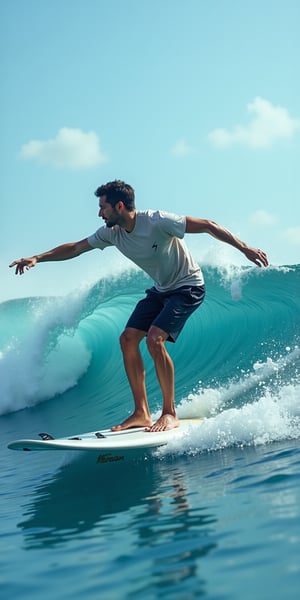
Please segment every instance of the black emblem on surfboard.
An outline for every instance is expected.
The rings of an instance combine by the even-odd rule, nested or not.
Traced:
[[[55,438],[51,435],[47,433],[39,433],[39,435],[42,439],[43,440],[54,440]]]

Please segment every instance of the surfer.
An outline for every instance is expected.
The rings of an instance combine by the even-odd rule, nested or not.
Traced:
[[[63,244],[48,251],[28,258],[22,258],[14,261],[8,266],[16,267],[15,273],[20,275],[40,262],[69,260],[96,248],[103,250],[109,246],[115,246],[153,279],[155,285],[147,290],[145,298],[139,301],[130,317],[120,338],[120,342],[126,372],[134,400],[134,413],[120,424],[111,428],[115,431],[141,426],[150,431],[162,431],[177,427],[179,423],[176,414],[174,396],[174,364],[165,346],[166,341],[175,342],[189,316],[200,306],[204,299],[205,291],[204,279],[200,268],[183,242],[184,234],[206,233],[221,241],[231,245],[240,251],[252,262],[259,267],[268,265],[267,256],[262,250],[250,247],[216,222],[210,220],[178,215],[162,211],[150,210],[138,211],[135,207],[135,194],[133,188],[124,182],[115,180],[97,188],[95,194],[99,201],[99,216],[105,222],[97,231],[88,237],[76,242]],[[163,399],[162,414],[153,425],[147,399],[144,365],[139,347],[143,338],[146,338],[147,347],[153,360]]]

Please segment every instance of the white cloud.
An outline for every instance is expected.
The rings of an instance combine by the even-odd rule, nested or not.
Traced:
[[[297,227],[292,227],[285,230],[283,234],[284,238],[293,246],[299,246],[300,248],[300,226],[295,226]]]
[[[23,145],[20,152],[20,156],[25,159],[30,159],[60,167],[65,167],[74,169],[87,168],[102,164],[106,161],[106,157],[101,148],[98,136],[93,131],[86,133],[79,129],[70,128],[64,127],[59,130],[55,138],[45,141],[37,140],[33,140]]]
[[[226,147],[235,144],[239,144],[251,147],[265,147],[269,146],[278,139],[289,138],[293,136],[300,128],[300,119],[296,119],[292,118],[285,107],[275,106],[270,102],[260,97],[256,97],[253,102],[247,105],[248,112],[252,115],[252,120],[246,125],[236,125],[231,131],[223,128],[216,129],[209,133],[209,140],[215,145],[219,147]]]
[[[183,139],[179,139],[174,145],[171,150],[171,153],[175,156],[180,158],[185,156],[191,153],[192,149],[190,145]]]
[[[256,226],[260,226],[264,227],[266,226],[270,226],[277,222],[277,217],[274,215],[264,210],[258,210],[256,211],[250,215],[250,223]]]

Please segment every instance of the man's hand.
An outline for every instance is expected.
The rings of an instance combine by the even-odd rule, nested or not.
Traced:
[[[35,266],[37,262],[37,257],[33,256],[35,257],[26,258],[22,258],[18,260],[13,261],[9,266],[10,268],[12,267],[16,267],[15,272],[16,276],[17,274],[21,275],[23,274],[25,269],[28,270]]]
[[[242,249],[242,251],[248,259],[259,267],[267,267],[268,265],[268,260],[266,254],[262,250],[249,247],[247,247]]]

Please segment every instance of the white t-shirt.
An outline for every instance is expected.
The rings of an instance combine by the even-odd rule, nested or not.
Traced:
[[[105,226],[101,227],[92,235],[88,237],[88,242],[92,248],[104,249],[109,246],[116,246],[120,252],[130,259],[150,276],[154,281],[155,287],[160,291],[166,291],[187,285],[197,286],[204,283],[203,275],[199,266],[194,260],[183,240],[186,223],[185,217],[161,211],[146,210],[136,212],[136,220],[134,230],[129,233],[117,225],[110,228]]]

